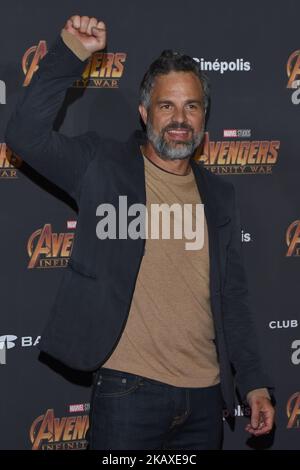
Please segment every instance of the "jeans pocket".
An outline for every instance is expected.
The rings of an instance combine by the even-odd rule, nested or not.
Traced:
[[[99,398],[104,397],[121,397],[129,394],[133,392],[140,386],[142,382],[142,378],[136,375],[129,375],[125,373],[123,374],[118,371],[116,374],[112,371],[104,371],[104,372],[100,370],[97,375],[97,379],[95,385],[95,393]]]

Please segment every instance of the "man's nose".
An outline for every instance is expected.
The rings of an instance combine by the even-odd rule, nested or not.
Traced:
[[[186,113],[184,108],[174,108],[173,114],[172,117],[172,121],[182,123],[186,121]]]

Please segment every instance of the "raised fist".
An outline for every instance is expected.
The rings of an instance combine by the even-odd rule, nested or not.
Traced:
[[[66,23],[63,29],[67,31],[77,37],[85,48],[92,53],[96,51],[104,49],[106,45],[106,29],[105,25],[103,21],[98,21],[95,17],[90,18],[86,16],[73,15],[69,18]]]

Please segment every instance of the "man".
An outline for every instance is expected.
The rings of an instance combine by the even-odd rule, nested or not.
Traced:
[[[235,369],[235,381],[242,399],[251,406],[252,416],[246,430],[256,436],[269,433],[273,426],[274,412],[267,389],[271,386],[260,365],[252,317],[247,301],[247,284],[242,260],[239,217],[232,184],[206,170],[192,158],[203,137],[209,94],[208,82],[192,58],[166,50],[150,67],[141,84],[139,112],[146,127],[146,135],[137,131],[126,143],[101,138],[95,131],[71,138],[52,131],[52,125],[68,87],[81,75],[91,54],[104,49],[106,44],[105,24],[95,18],[74,15],[67,22],[56,42],[40,62],[39,67],[7,126],[6,143],[40,173],[69,193],[79,204],[79,216],[72,254],[62,280],[51,315],[40,344],[42,350],[75,369],[95,371],[91,405],[89,441],[92,449],[217,449],[221,447],[223,401],[232,413],[234,406],[234,391],[231,366]],[[145,216],[157,203],[180,208],[204,206],[205,215],[202,226],[204,239],[200,249],[186,249],[187,236],[175,237],[163,238],[138,236],[134,219],[124,221],[126,217],[136,215],[137,206],[149,209],[139,221],[145,230]],[[126,215],[120,204],[120,195],[126,198]],[[197,216],[190,213],[190,219],[197,224]],[[111,220],[118,210],[118,222]],[[135,226],[135,236],[128,236]]]

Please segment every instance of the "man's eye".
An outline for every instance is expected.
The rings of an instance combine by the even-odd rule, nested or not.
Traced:
[[[161,108],[166,109],[170,109],[170,105],[168,104],[163,104],[162,106],[161,104]]]
[[[194,104],[190,104],[188,105],[189,109],[195,109],[198,107]]]

